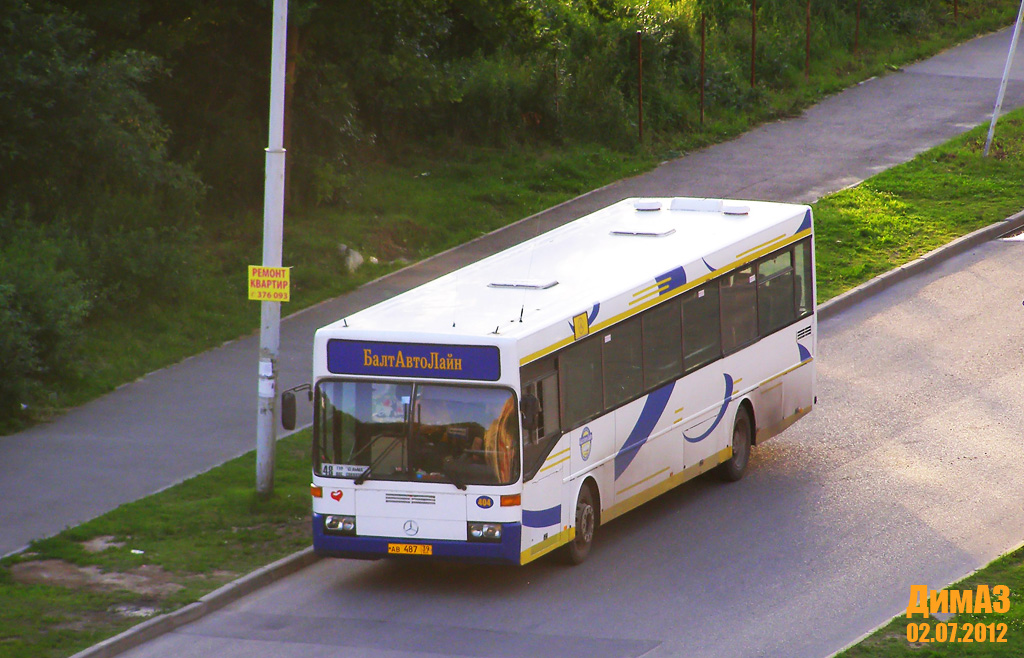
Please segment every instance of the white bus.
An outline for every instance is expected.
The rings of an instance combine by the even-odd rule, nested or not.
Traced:
[[[816,328],[812,214],[808,206],[761,202],[678,198],[625,200],[317,330],[313,358],[313,544],[318,555],[368,558],[409,555],[524,564],[561,547],[571,563],[585,559],[598,527],[660,494],[713,468],[730,481],[742,477],[753,446],[778,433],[812,410],[815,403]],[[282,417],[294,417],[294,396],[289,397]]]

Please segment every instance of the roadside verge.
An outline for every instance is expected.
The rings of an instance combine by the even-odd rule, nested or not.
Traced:
[[[243,577],[224,585],[196,601],[170,613],[160,615],[139,624],[117,635],[75,654],[72,658],[111,658],[183,626],[198,620],[253,592],[303,569],[320,560],[309,547],[258,569]]]
[[[966,252],[979,245],[1006,235],[1024,227],[1024,210],[1003,220],[956,239],[946,245],[933,250],[903,265],[893,269],[830,299],[818,307],[818,320],[826,320],[870,297],[896,284],[931,268],[944,261]]]

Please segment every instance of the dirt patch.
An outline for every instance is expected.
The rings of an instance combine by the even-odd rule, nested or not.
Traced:
[[[90,553],[99,553],[114,548],[120,548],[125,546],[124,542],[116,542],[114,536],[99,536],[82,543],[83,548]]]
[[[83,632],[95,630],[97,627],[108,626],[117,623],[121,620],[112,609],[104,612],[96,611],[81,611],[76,614],[74,618],[68,618],[49,627],[50,631],[60,631]]]
[[[146,565],[124,572],[104,572],[97,566],[82,567],[60,560],[42,560],[25,562],[13,565],[10,569],[12,577],[16,582],[28,584],[45,584],[62,586],[70,588],[85,588],[99,591],[124,590],[145,596],[162,598],[181,590],[184,586],[172,581],[173,576],[158,566]]]
[[[137,604],[120,604],[112,609],[113,612],[122,617],[141,619],[153,616],[160,612],[159,608],[154,606]]]
[[[385,262],[414,259],[415,255],[415,248],[409,245],[409,240],[416,241],[416,236],[421,235],[424,229],[410,222],[404,222],[399,226],[380,226],[367,230],[363,238],[368,252],[373,253],[381,262]]]

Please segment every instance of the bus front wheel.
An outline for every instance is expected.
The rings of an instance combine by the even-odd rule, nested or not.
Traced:
[[[742,478],[747,467],[751,451],[753,429],[750,415],[746,408],[741,406],[737,414],[734,425],[732,446],[733,456],[719,467],[719,474],[725,481],[737,481]]]
[[[584,484],[580,489],[575,512],[575,537],[567,545],[565,555],[570,564],[580,564],[586,559],[590,552],[597,524],[597,514],[593,494],[589,484]]]

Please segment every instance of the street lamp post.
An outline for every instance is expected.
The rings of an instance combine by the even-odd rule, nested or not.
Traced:
[[[283,142],[287,16],[287,0],[273,0],[273,17],[269,128],[268,148],[266,148],[263,263],[263,267],[281,267],[285,177],[285,153]],[[275,444],[276,422],[275,403],[278,355],[280,339],[280,302],[263,300],[261,304],[260,350],[259,355],[256,480],[257,492],[263,496],[272,493],[275,465]]]
[[[983,153],[983,157],[988,157],[994,135],[997,120],[1000,113],[1008,81],[1009,76],[1017,45],[1022,22],[1022,18],[1024,18],[1024,0],[1022,0],[1021,6],[1019,10],[1010,44],[1007,58],[989,128]]]

